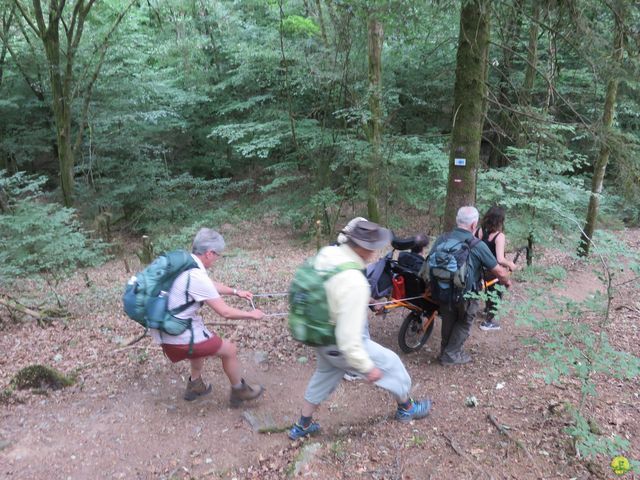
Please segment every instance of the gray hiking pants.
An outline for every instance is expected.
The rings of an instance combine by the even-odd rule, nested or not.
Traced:
[[[305,400],[316,406],[327,398],[336,388],[346,372],[352,372],[344,357],[335,345],[316,348],[317,360],[316,370],[310,380],[305,393]],[[391,393],[397,402],[407,401],[411,387],[411,379],[401,360],[396,353],[374,342],[368,338],[364,338],[363,342],[365,349],[375,365],[383,372],[383,377],[374,384]]]
[[[442,320],[441,337],[441,356],[447,360],[455,362],[459,361],[461,354],[463,350],[463,346],[468,337],[476,315],[479,309],[479,300],[466,300],[451,306],[443,306],[440,311],[440,315]]]

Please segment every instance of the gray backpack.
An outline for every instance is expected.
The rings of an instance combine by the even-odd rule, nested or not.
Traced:
[[[477,238],[465,240],[454,239],[451,234],[446,234],[436,244],[423,266],[420,275],[424,277],[428,275],[432,298],[442,304],[453,305],[463,300],[465,294],[471,291],[475,288],[473,271],[468,264],[469,253],[481,241]]]

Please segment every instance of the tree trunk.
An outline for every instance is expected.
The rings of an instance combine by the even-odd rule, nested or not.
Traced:
[[[485,91],[486,68],[489,38],[489,20],[490,0],[473,0],[463,3],[460,19],[460,29],[457,54],[456,76],[454,91],[454,112],[444,224],[446,230],[453,228],[457,211],[461,206],[474,204],[476,191],[476,176],[479,160],[483,120],[483,102]]]
[[[505,13],[507,17],[504,21],[504,26],[501,30],[502,61],[496,68],[498,76],[497,113],[495,119],[495,123],[491,123],[491,148],[487,162],[489,167],[502,167],[508,165],[508,158],[505,154],[505,149],[513,143],[513,137],[517,134],[516,119],[510,110],[514,94],[511,76],[513,69],[513,56],[520,38],[522,1],[514,0],[512,4],[508,6]]]
[[[369,168],[367,173],[368,209],[368,218],[374,222],[380,222],[380,215],[378,202],[379,198],[380,170],[383,162],[381,156],[382,132],[382,115],[381,57],[383,42],[383,24],[375,18],[370,17],[368,27],[368,66],[369,88],[369,104],[371,116],[368,127],[369,139],[371,143],[371,154]]]
[[[328,46],[328,41],[326,31],[323,14],[322,10],[322,6],[320,2],[320,0],[316,0],[316,8],[319,22],[321,30],[321,35],[323,42],[324,47],[327,48]]]
[[[558,78],[557,40],[558,32],[554,29],[549,29],[548,34],[547,73],[547,93],[543,108],[547,113],[554,104],[554,97],[556,90],[556,81]],[[550,18],[551,3],[547,1],[546,5],[547,13],[547,17]]]
[[[60,60],[59,20],[54,21],[50,12],[50,24],[44,29],[44,19],[38,19],[38,23],[42,22],[42,27],[39,32],[43,43],[48,64],[54,118],[56,130],[57,148],[59,167],[60,183],[64,205],[68,207],[72,206],[73,200],[73,170],[75,162],[72,146],[71,131],[71,96],[70,79],[63,78]],[[67,67],[63,70],[67,72],[70,67],[68,63],[73,61],[71,52],[67,58]],[[35,12],[39,12],[39,1],[34,0]],[[55,10],[53,1],[50,9]]]
[[[2,41],[2,47],[0,50],[0,87],[2,84],[4,72],[4,67],[6,56],[8,52],[8,40],[10,31],[14,16],[15,10],[15,6],[12,5],[11,9],[7,10],[2,13],[2,18],[0,24],[1,33],[0,38]]]
[[[117,16],[112,26],[99,48],[100,57],[88,83],[84,88],[84,103],[76,134],[75,143],[72,137],[72,123],[73,117],[72,108],[75,92],[82,90],[74,79],[74,67],[75,57],[83,32],[85,21],[96,0],[76,0],[70,8],[70,18],[63,18],[66,1],[52,0],[48,2],[48,11],[45,19],[41,0],[32,0],[33,11],[28,11],[21,1],[15,0],[14,4],[28,25],[38,37],[44,47],[51,89],[53,118],[55,122],[60,181],[64,205],[70,207],[73,202],[73,173],[76,151],[80,147],[90,98],[93,86],[99,74],[107,47],[109,39],[135,0],[131,0]],[[63,47],[60,43],[60,32],[61,24],[67,41]]]
[[[288,112],[290,127],[292,138],[292,146],[297,155],[299,155],[299,151],[297,142],[296,127],[292,104],[291,96],[288,79],[288,65],[285,53],[284,44],[284,28],[283,24],[284,20],[283,1],[281,0],[278,2],[280,15],[279,22],[279,35],[281,55],[281,62],[284,72],[284,89],[287,101]]]
[[[613,63],[609,81],[608,81],[602,120],[602,131],[601,146],[594,167],[590,197],[585,224],[578,249],[578,254],[585,257],[589,255],[591,241],[596,226],[601,193],[607,165],[610,157],[609,137],[615,111],[615,105],[619,80],[618,82],[617,70],[622,62],[623,57],[624,21],[626,17],[623,6],[623,0],[618,0],[613,7],[614,11],[615,27],[613,51],[612,59]]]
[[[540,3],[536,0],[533,0],[532,4],[531,23],[529,29],[529,38],[527,50],[527,63],[525,71],[525,77],[523,83],[521,95],[521,103],[524,105],[530,105],[537,66],[538,54],[537,48],[538,44],[538,39],[540,7]]]
[[[540,10],[540,4],[537,0],[533,0],[532,5],[531,19],[530,21],[525,74],[520,94],[519,103],[524,108],[528,108],[531,104],[535,78],[537,69],[538,57],[538,38]],[[516,134],[515,142],[518,148],[524,148],[529,141],[530,137],[528,129],[523,126],[522,122],[518,121],[519,130]]]

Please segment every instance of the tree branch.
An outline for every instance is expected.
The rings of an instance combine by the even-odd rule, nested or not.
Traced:
[[[41,5],[39,0],[35,0],[33,1],[37,24],[38,24],[38,27],[32,22],[28,13],[23,5],[18,0],[14,0],[14,3],[27,23],[32,29],[37,36],[42,37],[46,29],[42,13]]]
[[[524,452],[529,459],[535,469],[537,474],[537,478],[543,478],[543,476],[539,469],[537,464],[531,454],[526,447],[522,442],[518,440],[513,438],[504,425],[499,424],[495,417],[490,413],[486,415],[490,421],[496,428],[499,432],[512,442]]]
[[[84,95],[82,110],[77,136],[73,148],[74,155],[77,153],[81,145],[83,133],[87,123],[88,110],[92,93],[92,90],[101,70],[109,44],[109,40],[131,7],[132,7],[136,0],[131,0],[124,10],[120,13],[114,22],[109,31],[106,35],[102,43],[100,51],[100,57],[87,86],[85,90]],[[88,10],[93,5],[94,1],[91,0],[87,6],[85,16],[88,12]]]
[[[17,56],[10,45],[9,46],[8,40],[2,32],[0,32],[0,39],[13,59],[15,63],[18,70],[25,81],[34,94],[40,101],[44,101],[44,95],[41,88],[36,88],[37,83],[30,78],[22,64],[18,60],[19,57]]]
[[[475,468],[479,473],[486,475],[489,479],[493,480],[494,478],[490,473],[485,470],[480,466],[460,448],[454,440],[444,433],[441,434],[447,441],[453,450]]]

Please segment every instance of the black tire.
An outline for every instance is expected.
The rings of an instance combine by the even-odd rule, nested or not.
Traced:
[[[421,314],[417,312],[410,311],[404,319],[399,331],[398,338],[398,342],[401,350],[405,353],[412,353],[420,350],[430,337],[433,331],[435,320],[434,318],[431,323],[424,333],[421,333],[423,322],[427,322],[434,312],[426,311]]]

